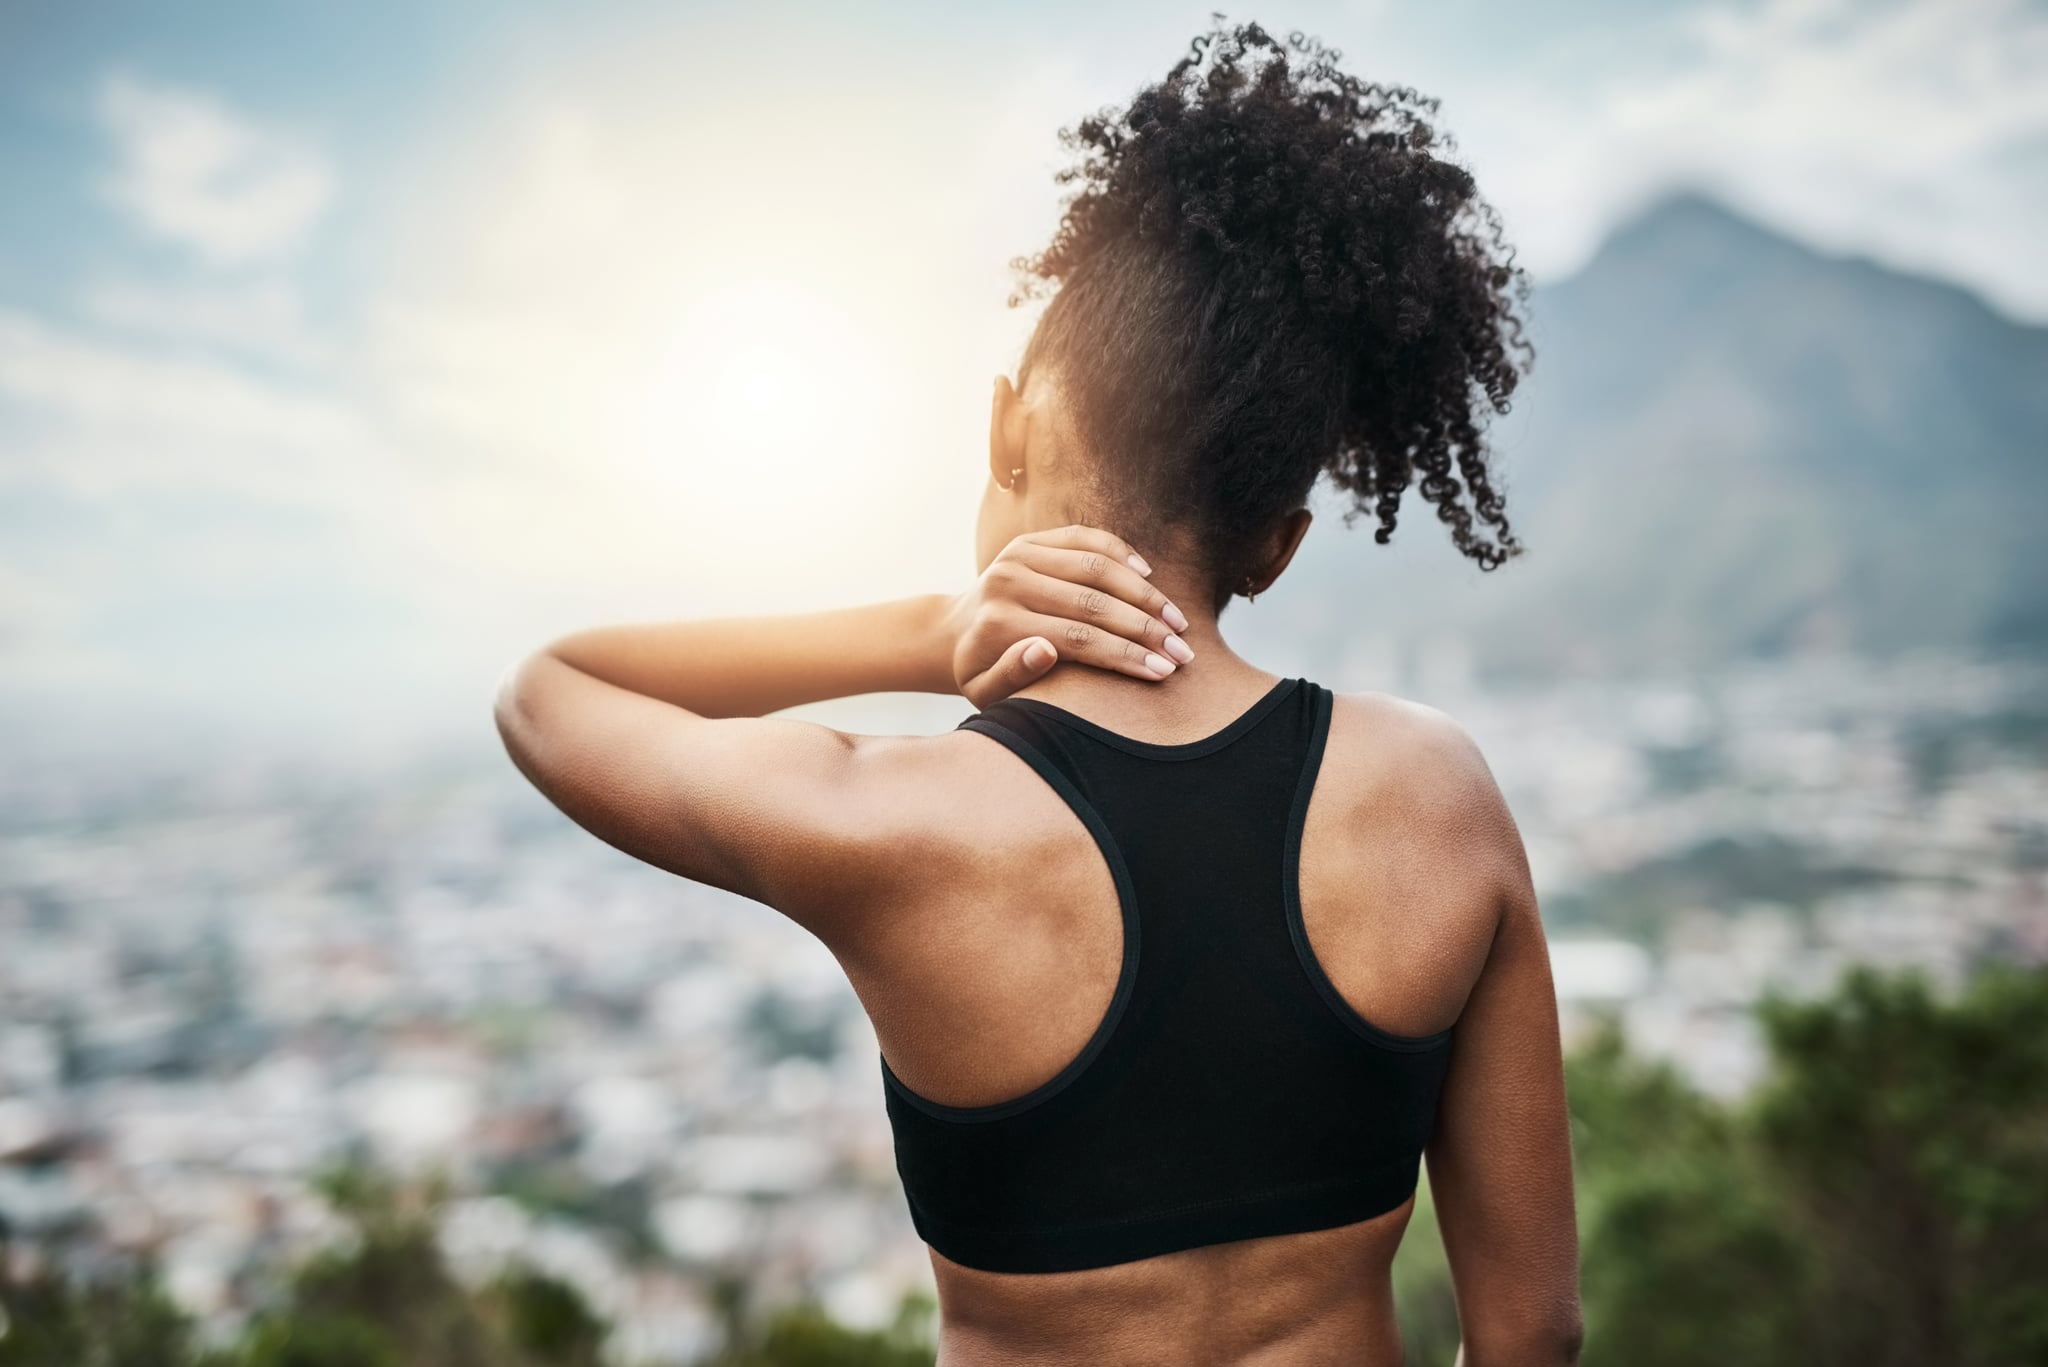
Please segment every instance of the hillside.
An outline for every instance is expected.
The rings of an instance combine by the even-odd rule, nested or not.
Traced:
[[[1497,676],[1701,667],[1726,659],[1826,647],[1886,655],[1923,648],[2035,653],[2048,649],[2048,330],[2006,320],[1965,291],[1859,260],[1817,253],[1694,194],[1669,198],[1616,230],[1580,273],[1534,292],[1529,313],[1537,365],[1496,432],[1512,520],[1529,552],[1489,575],[1456,556],[1430,508],[1411,492],[1393,547],[1372,544],[1368,518],[1344,534],[1333,507],[1304,547],[1284,600],[1256,633],[1306,631],[1330,651],[1350,632],[1381,633],[1410,646],[1432,633],[1465,637],[1480,670]]]

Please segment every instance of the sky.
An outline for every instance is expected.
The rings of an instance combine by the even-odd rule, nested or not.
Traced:
[[[358,748],[487,723],[490,690],[517,654],[592,621],[818,608],[967,586],[991,376],[1011,369],[1033,314],[1006,307],[1011,259],[1040,248],[1058,217],[1059,128],[1161,76],[1208,21],[1209,5],[638,4],[79,5],[15,0],[0,11],[0,735],[100,739],[244,732]],[[1538,283],[1570,275],[1616,223],[1671,188],[1702,188],[1790,236],[1964,285],[2015,318],[2048,322],[2048,7],[2037,0],[1713,0],[1677,4],[1357,0],[1229,13],[1327,40],[1354,72],[1437,96],[1438,117]]]

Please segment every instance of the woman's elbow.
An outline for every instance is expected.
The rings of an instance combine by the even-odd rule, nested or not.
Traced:
[[[1506,1332],[1496,1330],[1483,1338],[1466,1336],[1455,1367],[1577,1367],[1584,1343],[1584,1323],[1577,1303],[1550,1317]]]
[[[1583,1319],[1575,1304],[1570,1316],[1555,1327],[1546,1343],[1544,1351],[1554,1354],[1554,1360],[1563,1367],[1576,1367],[1580,1360],[1585,1335]]]
[[[522,769],[526,768],[525,759],[533,753],[544,705],[545,679],[553,657],[545,649],[518,660],[506,669],[500,677],[493,699],[493,717],[496,728],[509,755]]]

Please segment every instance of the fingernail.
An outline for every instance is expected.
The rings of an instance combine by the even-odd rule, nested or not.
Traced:
[[[1163,675],[1170,674],[1176,668],[1171,662],[1155,654],[1148,653],[1146,657],[1146,666],[1155,673]]]
[[[1026,664],[1034,669],[1049,663],[1054,652],[1051,647],[1043,642],[1036,642],[1026,648],[1023,658]]]
[[[1126,558],[1131,567],[1140,574],[1149,576],[1152,572],[1151,567],[1143,558],[1134,552]]]
[[[1194,652],[1178,635],[1169,635],[1164,642],[1164,646],[1168,654],[1181,663],[1190,662],[1194,657]]]
[[[1183,631],[1189,628],[1189,621],[1177,606],[1168,601],[1163,610],[1162,615],[1169,625],[1176,631]]]

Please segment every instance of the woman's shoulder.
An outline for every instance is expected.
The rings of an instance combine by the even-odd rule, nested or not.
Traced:
[[[1341,730],[1349,737],[1366,742],[1365,754],[1379,756],[1402,775],[1455,782],[1491,778],[1484,756],[1468,729],[1453,715],[1431,704],[1381,691],[1333,692],[1332,738]]]
[[[1399,812],[1410,832],[1465,861],[1490,849],[1511,864],[1522,848],[1520,838],[1492,768],[1466,725],[1437,706],[1381,691],[1333,693],[1332,718],[1325,762],[1347,776],[1344,786],[1363,813],[1382,820],[1388,811]]]

